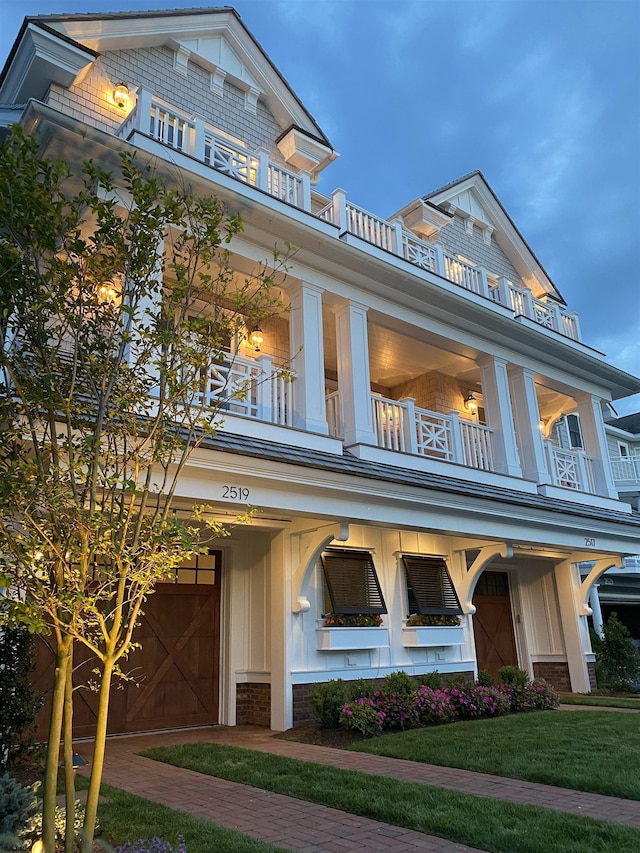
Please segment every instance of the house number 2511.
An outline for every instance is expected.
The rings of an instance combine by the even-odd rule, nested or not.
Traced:
[[[239,500],[246,501],[250,498],[250,489],[246,487],[242,487],[230,485],[222,485],[222,499],[237,501]]]
[[[595,548],[596,546],[596,539],[592,537],[585,537],[584,543],[586,548]]]

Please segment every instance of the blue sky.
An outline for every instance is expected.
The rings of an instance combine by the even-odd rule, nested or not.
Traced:
[[[585,342],[607,355],[610,363],[640,375],[640,0],[225,0],[234,7],[342,156],[326,170],[319,189],[329,192],[340,185],[356,204],[381,215],[390,215],[411,200],[475,169],[481,170],[580,321]],[[6,57],[25,14],[193,7],[195,0],[96,0],[11,3],[1,0],[0,55]],[[639,395],[615,406],[620,414],[640,410]]]

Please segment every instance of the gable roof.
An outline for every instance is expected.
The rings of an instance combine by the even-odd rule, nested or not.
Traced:
[[[526,284],[536,296],[545,293],[563,305],[567,305],[561,294],[524,238],[481,172],[476,170],[437,189],[424,196],[423,200],[446,210],[453,206],[465,215],[473,217],[483,224],[491,228],[498,243]]]
[[[318,124],[271,61],[234,9],[230,7],[206,7],[190,9],[124,13],[49,15],[26,18],[0,77],[0,101],[14,101],[42,96],[42,81],[28,80],[15,65],[18,58],[23,56],[23,65],[34,52],[33,42],[45,34],[59,42],[55,47],[60,53],[81,52],[89,63],[102,52],[165,45],[188,56],[190,60],[211,71],[220,70],[237,85],[262,97],[284,131],[294,125],[331,148],[330,142]],[[55,63],[41,61],[39,68],[42,74],[55,73]],[[65,77],[64,85],[70,85],[75,75]]]
[[[633,435],[640,435],[640,412],[616,418],[607,419],[606,423],[611,426],[629,433]]]

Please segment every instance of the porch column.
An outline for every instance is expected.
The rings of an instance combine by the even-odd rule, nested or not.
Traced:
[[[535,372],[517,365],[510,364],[507,369],[513,409],[513,414],[523,477],[539,484],[547,484],[551,481],[546,460],[543,436],[539,427],[540,415],[535,385]]]
[[[293,426],[301,429],[323,434],[328,434],[325,399],[322,300],[323,289],[307,282],[300,282],[290,292],[291,307],[290,318],[290,349],[291,365],[296,377],[292,387],[293,397]]]
[[[478,361],[481,372],[481,382],[487,420],[487,424],[493,431],[497,472],[522,478],[522,470],[520,464],[513,420],[506,361],[492,356],[486,356]]]
[[[370,382],[367,319],[367,306],[348,300],[344,300],[333,308],[336,318],[337,360],[340,407],[345,445],[362,444],[376,445],[377,441],[373,423]]]
[[[587,617],[579,615],[578,606],[578,594],[581,583],[581,578],[578,564],[568,560],[558,563],[554,568],[554,572],[558,597],[559,608],[572,692],[588,693],[591,689],[586,657],[586,652],[590,650],[590,645],[587,621]]]
[[[293,726],[293,705],[291,671],[292,625],[290,552],[290,538],[288,533],[281,531],[271,541],[271,580],[269,614],[271,693],[271,730],[283,731]]]
[[[601,399],[587,393],[574,395],[578,406],[578,411],[585,452],[594,459],[594,475],[596,494],[616,499],[618,495],[614,482],[610,463],[601,403]]]

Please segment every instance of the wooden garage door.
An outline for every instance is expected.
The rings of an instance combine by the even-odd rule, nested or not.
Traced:
[[[484,572],[479,579],[472,602],[477,609],[473,619],[478,669],[487,671],[498,680],[500,667],[507,665],[517,665],[517,658],[509,592],[508,575],[504,572]]]
[[[178,571],[176,584],[159,584],[144,606],[145,614],[133,637],[143,646],[131,654],[122,667],[136,680],[132,681],[115,680],[111,693],[109,732],[114,733],[210,724],[218,721],[220,580],[220,552],[214,552],[195,558]],[[74,696],[74,733],[76,737],[91,736],[94,730],[97,696],[85,687],[79,687]],[[50,690],[53,658],[51,650],[43,643],[39,653],[35,681],[38,689]],[[89,659],[78,645],[74,683],[85,686],[97,662]],[[48,709],[46,701],[39,735],[45,738]]]

